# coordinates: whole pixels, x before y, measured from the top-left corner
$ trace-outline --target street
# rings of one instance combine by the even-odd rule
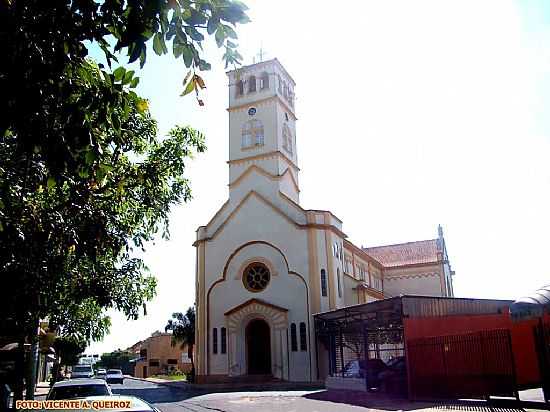
[[[190,391],[151,382],[126,378],[123,385],[116,384],[112,385],[113,393],[136,396],[144,399],[157,407],[163,412],[259,412],[275,411],[280,412],[326,412],[341,411],[345,412],[413,410],[417,411],[436,410],[472,410],[470,408],[480,411],[499,411],[532,410],[512,407],[497,407],[480,404],[464,405],[458,405],[437,403],[411,402],[404,400],[394,400],[344,392],[330,393],[323,390],[319,391],[280,391],[226,392],[210,393],[194,391]]]

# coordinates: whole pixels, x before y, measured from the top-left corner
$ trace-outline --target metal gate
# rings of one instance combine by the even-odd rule
[[[499,329],[466,334],[415,339],[407,341],[407,351],[409,370],[410,399],[423,399],[444,398],[448,399],[471,398],[483,398],[491,395],[518,396],[517,391],[514,361],[509,330]]]
[[[542,385],[544,396],[546,402],[550,402],[550,323],[543,323],[541,319],[539,324],[534,329],[536,351],[538,359]]]

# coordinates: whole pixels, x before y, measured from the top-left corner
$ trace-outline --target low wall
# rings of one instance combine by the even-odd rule
[[[327,390],[344,390],[363,391],[367,391],[366,386],[366,382],[364,378],[350,378],[336,377],[328,376],[325,381],[325,386]]]

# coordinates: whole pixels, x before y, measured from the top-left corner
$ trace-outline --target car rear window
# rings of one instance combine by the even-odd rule
[[[90,372],[92,370],[91,366],[75,366],[72,368],[73,372]]]
[[[107,374],[121,374],[121,370],[117,370],[111,369],[107,371]]]
[[[80,385],[62,386],[55,388],[53,388],[48,397],[48,400],[71,399],[92,396],[99,396],[110,395],[106,385],[101,385]]]

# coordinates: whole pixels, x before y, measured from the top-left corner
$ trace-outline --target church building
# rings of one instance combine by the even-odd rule
[[[313,315],[323,312],[403,294],[438,296],[453,296],[452,275],[441,227],[434,239],[377,247],[361,248],[348,240],[341,220],[329,211],[304,209],[300,204],[299,168],[296,146],[295,81],[276,58],[228,72],[229,84],[229,198],[206,225],[198,227],[196,242],[196,350],[195,357],[197,382],[225,382],[258,375],[289,381],[310,382],[322,380],[317,363]]]

